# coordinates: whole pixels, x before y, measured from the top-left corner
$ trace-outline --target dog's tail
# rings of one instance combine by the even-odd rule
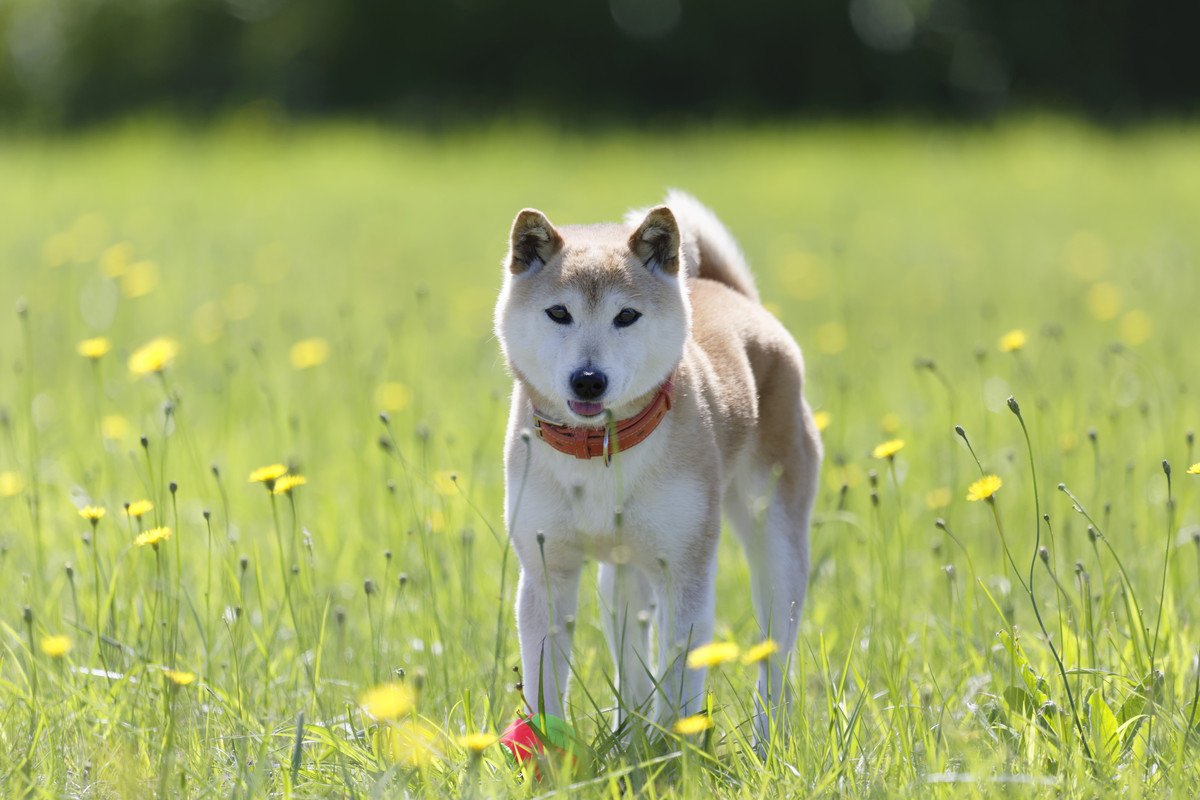
[[[691,195],[680,190],[673,189],[668,191],[664,204],[670,208],[680,228],[684,264],[690,276],[710,279],[722,283],[758,302],[759,296],[750,268],[735,239],[712,211]],[[636,227],[645,215],[646,210],[632,210],[626,216],[626,222]]]

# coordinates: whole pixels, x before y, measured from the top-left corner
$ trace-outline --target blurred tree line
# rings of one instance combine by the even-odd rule
[[[1172,0],[590,0],[0,0],[0,113],[6,124],[76,124],[148,108],[200,115],[265,99],[294,115],[354,112],[433,120],[484,115],[548,114],[558,119],[664,122],[703,117],[894,112],[955,116],[985,115],[1010,107],[1055,107],[1114,121],[1149,114],[1195,112],[1200,94],[1200,1]]]

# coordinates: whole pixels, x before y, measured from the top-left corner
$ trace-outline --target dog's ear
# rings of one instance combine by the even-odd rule
[[[680,263],[680,247],[681,237],[675,216],[667,206],[658,206],[649,210],[641,223],[629,239],[629,247],[650,271],[660,270],[666,274],[674,276],[678,274]]]
[[[514,221],[510,236],[510,250],[507,261],[510,272],[515,275],[538,269],[563,247],[563,238],[547,218],[539,210],[527,208],[518,213]]]

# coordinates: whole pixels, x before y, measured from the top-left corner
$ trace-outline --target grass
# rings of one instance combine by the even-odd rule
[[[199,132],[148,122],[61,139],[0,140],[0,295],[9,307],[0,324],[0,570],[0,782],[5,797],[579,796],[583,797],[972,796],[1194,796],[1200,789],[1200,487],[1192,429],[1200,419],[1195,301],[1200,289],[1200,129],[1163,126],[1111,135],[1058,120],[1015,121],[990,130],[833,126],[559,136],[544,128],[462,131],[436,136],[333,123],[285,130],[245,119]],[[811,590],[794,659],[797,709],[762,761],[747,741],[754,671],[733,661],[710,672],[713,728],[648,748],[614,749],[606,733],[611,671],[597,618],[594,575],[582,587],[571,720],[585,748],[579,762],[522,777],[486,739],[516,716],[515,564],[504,539],[499,455],[509,387],[489,325],[508,225],[518,208],[536,204],[557,222],[612,219],[677,184],[712,204],[744,243],[768,302],[807,350],[810,400],[825,415],[827,456],[814,531]],[[746,571],[735,545],[722,543],[717,638],[755,645]],[[133,351],[161,335],[179,343],[170,365],[137,378],[127,366]],[[286,495],[246,480],[253,470],[279,461],[308,480]],[[360,706],[365,691],[395,683],[400,716],[377,723]],[[991,499],[967,502],[968,486],[985,473],[1003,481]],[[104,335],[113,349],[94,361],[76,353],[78,341]],[[170,527],[159,545],[135,545],[138,532]],[[86,504],[108,509],[95,526],[77,513]],[[154,509],[132,519],[123,504],[146,499]],[[904,442],[889,458],[870,455],[886,439]]]

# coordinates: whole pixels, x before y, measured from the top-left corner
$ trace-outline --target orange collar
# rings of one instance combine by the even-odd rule
[[[669,378],[661,386],[649,404],[640,412],[634,416],[600,428],[573,427],[552,422],[541,415],[535,407],[533,412],[535,434],[556,450],[584,460],[603,456],[607,467],[614,453],[628,450],[647,438],[658,426],[672,406],[673,382]]]

